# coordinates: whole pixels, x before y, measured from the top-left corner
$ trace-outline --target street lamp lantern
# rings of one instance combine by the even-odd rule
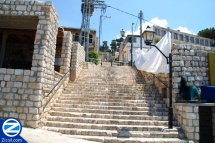
[[[173,114],[172,99],[172,54],[170,51],[169,56],[168,58],[156,45],[152,44],[154,39],[154,35],[155,31],[153,31],[148,25],[146,29],[142,34],[144,38],[145,44],[151,46],[155,47],[166,59],[167,60],[167,64],[169,64],[169,88],[168,86],[169,90],[169,99],[168,120],[169,124],[168,125],[169,128],[173,128]]]
[[[125,36],[125,31],[123,29],[120,31],[121,37],[123,37]]]
[[[147,45],[151,45],[151,43],[153,43],[155,31],[148,26],[147,27],[145,31],[144,31],[142,35],[144,39],[145,44]]]

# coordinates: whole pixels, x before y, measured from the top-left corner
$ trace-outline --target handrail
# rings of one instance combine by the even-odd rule
[[[55,88],[55,87],[59,86],[58,85],[65,77],[70,71],[70,68],[64,75],[52,89],[45,97],[47,97],[52,93]],[[57,90],[55,90],[55,91],[52,96],[52,97],[50,97],[48,101],[46,103],[44,107],[44,110],[54,95],[56,93],[60,86],[57,88]]]
[[[169,88],[169,86],[165,83],[158,77],[155,75],[154,76],[157,80],[158,78],[158,81],[162,83],[166,88]]]

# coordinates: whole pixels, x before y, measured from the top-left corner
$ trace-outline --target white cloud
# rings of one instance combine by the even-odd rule
[[[165,28],[169,27],[168,26],[168,23],[166,19],[158,19],[158,17],[156,17],[154,18],[148,22],[143,23],[142,26],[142,30],[143,32],[146,28],[148,26],[152,27],[154,25],[159,26]],[[138,28],[134,33],[135,35],[139,35],[140,33],[140,29],[139,31],[140,27],[139,25]]]
[[[180,32],[189,33],[187,34],[192,34],[197,35],[195,33],[191,31],[186,27],[179,26],[178,28],[174,29],[175,30],[180,30]]]
[[[168,28],[168,21],[165,19],[160,19],[157,17],[154,18],[148,22],[144,22],[142,25],[142,33],[146,28],[148,26],[152,27],[153,25],[158,26],[165,28]],[[196,35],[196,34],[187,28],[185,27],[180,26],[177,28],[173,30],[180,30],[180,31],[185,33],[192,34]],[[133,34],[136,35],[140,35],[140,26],[137,27],[139,28],[135,29],[134,30]],[[125,30],[125,36],[130,35],[132,34],[131,30]],[[117,35],[117,38],[119,38],[122,36]],[[136,22],[134,25],[134,29],[135,28]]]

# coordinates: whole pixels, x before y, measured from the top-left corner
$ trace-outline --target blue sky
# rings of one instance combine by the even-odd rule
[[[178,29],[184,32],[197,34],[201,30],[206,28],[215,27],[215,20],[214,16],[215,4],[215,0],[166,0],[104,0],[106,5],[114,7],[132,14],[138,16],[141,9],[145,19],[159,26],[166,27],[170,27],[170,29]],[[134,21],[134,33],[137,34],[139,33],[139,28],[140,22],[137,18],[121,12],[111,8],[107,7],[106,12],[103,16],[109,16],[112,18],[107,18],[103,20],[102,25],[102,32],[101,41],[108,41],[108,46],[112,40],[118,38],[119,38],[121,29],[125,30],[127,34],[131,34],[131,26]],[[81,13],[81,0],[52,0],[59,16],[59,26],[63,26],[79,28],[81,27],[82,14]],[[91,22],[90,28],[96,30],[97,30],[97,37],[99,34],[99,19],[101,12],[100,8],[95,10],[91,18]],[[144,23],[147,21],[143,21],[143,28],[145,28],[148,23]],[[51,0],[44,0],[49,1]]]

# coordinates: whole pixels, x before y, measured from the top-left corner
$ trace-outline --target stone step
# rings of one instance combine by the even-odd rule
[[[158,104],[158,105],[166,103],[162,100],[145,100],[141,99],[133,100],[129,100],[129,99],[122,101],[122,99],[117,99],[101,98],[89,98],[82,96],[84,97],[73,97],[75,98],[71,97],[60,97],[59,100],[63,100],[78,101],[76,102],[81,101],[87,101],[91,102],[89,101],[104,102],[129,102],[133,103],[132,102],[134,103],[138,100],[139,103],[145,103]]]
[[[148,115],[125,115],[111,114],[107,114],[93,113],[89,113],[75,112],[71,112],[55,111],[51,110],[50,112],[49,110],[49,115],[54,116],[71,117],[78,117],[91,118],[95,118],[112,119],[118,119],[122,120],[120,119],[127,120],[153,120],[166,121],[168,120],[168,116],[166,115],[158,115],[160,116],[152,115],[154,116]]]
[[[44,126],[54,127],[67,128],[85,129],[105,130],[126,130],[124,129],[131,131],[161,131],[167,127],[168,126],[148,125],[127,125],[109,124],[103,124],[87,123],[83,123],[79,122],[79,123],[70,122],[50,121],[44,121]],[[178,129],[173,130],[176,132],[177,130]]]
[[[88,113],[92,113],[109,114],[126,115],[149,115],[153,116],[151,115],[160,116],[167,116],[168,114],[168,112],[162,111],[164,112],[155,111],[157,112],[149,111],[135,111],[119,110],[110,110],[106,108],[102,109],[93,109],[77,108],[73,108],[57,107],[52,107],[51,110],[65,112],[77,112]]]
[[[68,127],[70,128],[56,127],[52,127],[44,126],[43,129],[51,131],[54,131],[66,134],[78,135],[91,136],[97,136],[120,137],[128,138],[132,137],[147,138],[178,138],[179,136],[179,132],[177,131],[168,132],[156,131],[131,131],[126,129],[112,130],[107,130],[89,129],[84,129],[76,128]]]
[[[112,91],[92,91],[94,92],[90,91],[85,91],[80,89],[79,91],[74,91],[70,90],[72,91],[67,90],[69,91],[65,91],[62,93],[69,96],[70,94],[71,96],[76,95],[84,95],[86,96],[91,95],[95,96],[94,95],[112,96],[112,95],[117,96],[121,96],[121,97],[129,95],[132,97],[140,96],[143,97],[155,97],[162,98],[159,94],[143,92],[129,92],[131,93],[126,92]]]
[[[167,112],[168,110],[168,108],[158,107],[140,107],[136,106],[132,107],[122,106],[109,106],[101,105],[103,106],[94,104],[93,105],[85,104],[86,105],[82,104],[64,104],[54,103],[54,105],[53,103],[54,107],[58,107],[71,108],[79,108],[94,109],[98,109],[113,110],[123,110],[138,111],[158,111],[162,112],[163,111]]]
[[[168,126],[168,121],[164,121],[150,120],[134,120],[118,119],[111,119],[95,118],[91,118],[75,117],[71,117],[55,116],[47,116],[46,119],[48,121],[53,121],[68,122],[81,123],[85,123],[102,124],[108,124],[125,125],[148,125],[153,126],[151,125],[158,126]],[[172,122],[174,123],[175,126],[176,124],[176,122]]]
[[[68,88],[68,86],[64,89],[67,90],[71,90],[72,87],[73,90],[78,89],[85,89],[85,90],[89,89],[87,90],[92,89],[102,91],[146,91],[148,90],[143,88],[145,87],[129,87],[131,88],[126,87],[122,87],[118,88],[114,87],[98,86],[100,87],[96,86],[85,86],[81,85],[83,86],[69,86]],[[156,89],[152,89],[155,91],[155,90],[157,91]]]
[[[90,101],[86,101],[70,100],[57,100],[56,103],[65,104],[79,105],[80,104],[87,105],[85,104],[90,105],[95,105],[110,106],[119,106],[134,107],[167,107],[165,103],[161,104],[147,103],[142,103],[142,101],[140,102],[136,101],[132,102],[128,101],[116,102],[104,102]]]
[[[138,104],[138,103],[141,104],[149,104],[151,106],[153,103],[153,107],[166,107],[166,106],[165,102],[161,100],[162,101],[157,101],[153,100],[155,101],[150,100],[152,101],[148,100],[149,101],[143,100],[126,100],[122,101],[118,100],[109,100],[99,101],[99,103],[97,99],[92,99],[94,100],[90,99],[88,100],[83,98],[81,101],[81,99],[77,100],[79,99],[74,100],[76,99],[70,100],[57,100],[56,103],[68,104],[77,103],[75,104],[80,103],[78,104],[85,103],[93,103],[97,104],[98,103],[98,104],[103,103],[101,104],[116,105],[121,105],[129,103]],[[97,103],[95,103],[96,101]]]
[[[121,94],[115,95],[91,95],[89,94],[87,95],[87,99],[93,99],[108,100],[108,99],[115,100],[162,100],[162,98],[160,97],[151,97],[145,96],[147,97],[140,95],[133,96],[119,95]],[[86,97],[85,93],[84,95],[82,94],[80,95],[79,93],[78,95],[76,94],[71,95],[71,94],[69,95],[67,94],[63,94],[63,96],[59,97],[59,99],[68,100],[83,98],[86,98]]]

